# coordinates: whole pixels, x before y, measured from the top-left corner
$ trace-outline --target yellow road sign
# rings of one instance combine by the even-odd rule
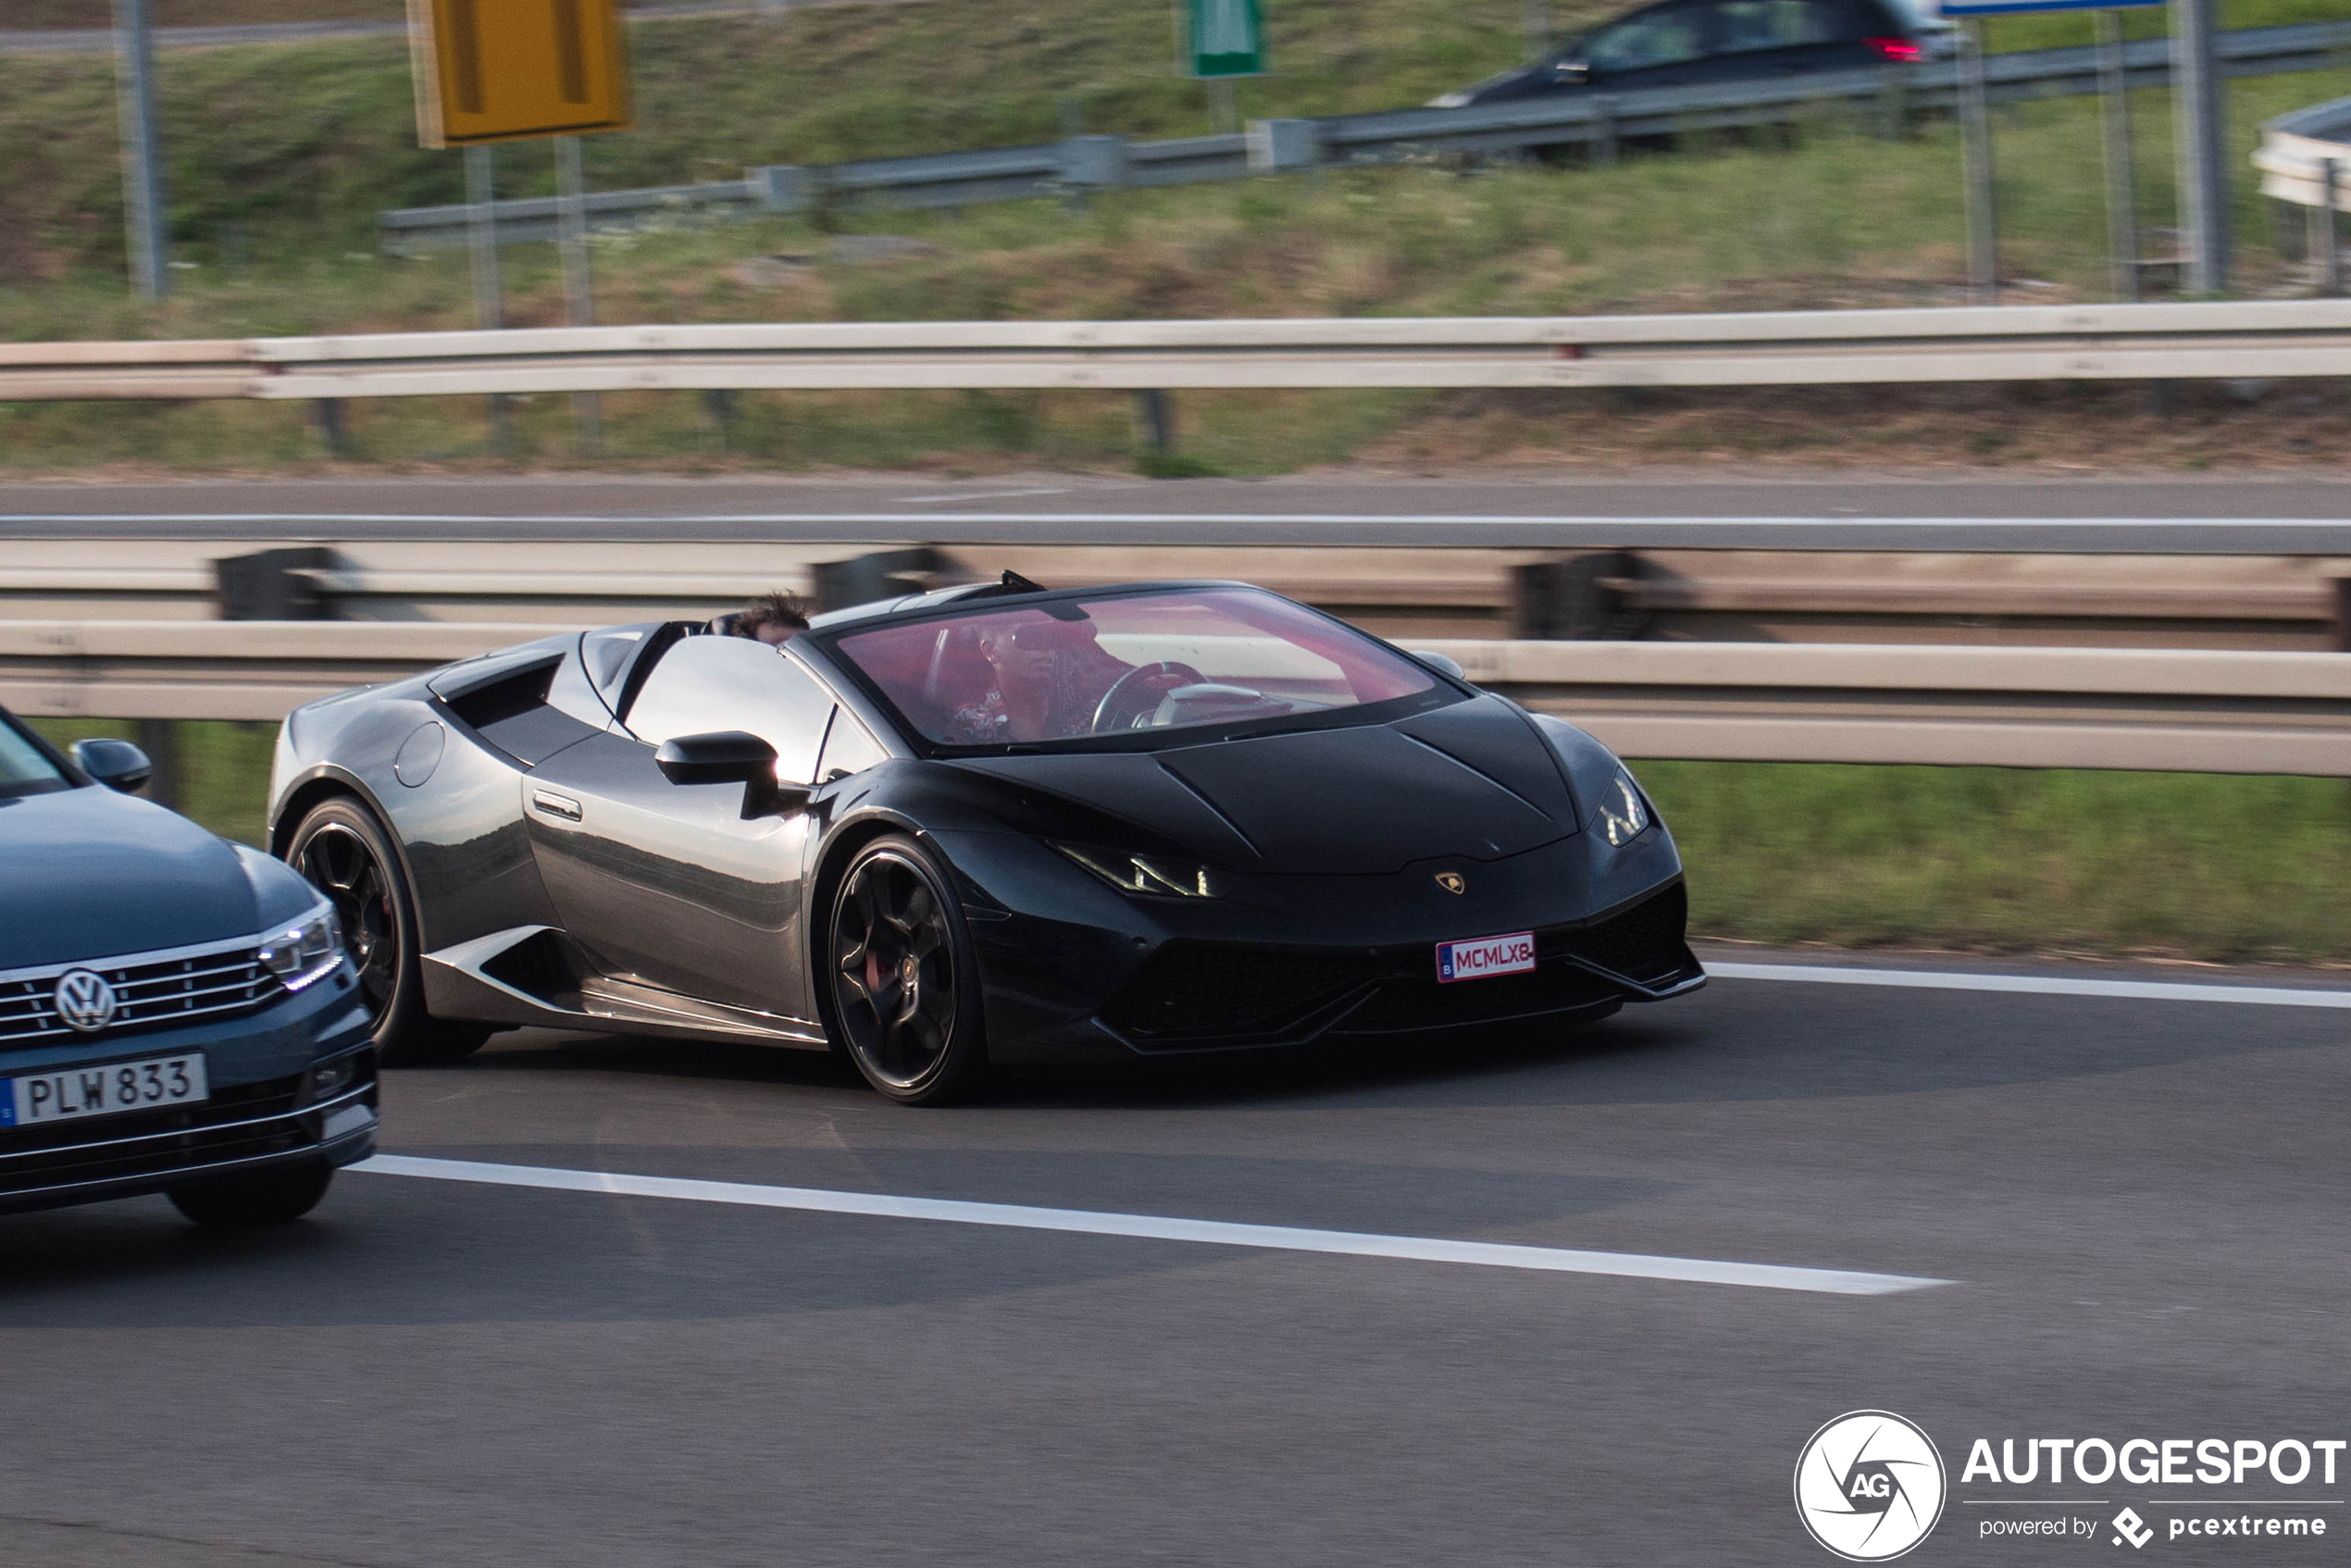
[[[616,0],[407,0],[420,142],[431,147],[626,129],[632,123],[625,42]]]

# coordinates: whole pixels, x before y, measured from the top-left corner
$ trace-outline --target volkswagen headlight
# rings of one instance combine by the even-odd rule
[[[300,920],[265,934],[255,955],[262,965],[274,974],[288,991],[298,991],[332,971],[343,957],[343,938],[337,915],[330,904],[322,902]]]
[[[1647,829],[1652,820],[1646,802],[1628,771],[1620,766],[1598,803],[1596,813],[1599,829],[1611,846],[1621,847],[1630,842]]]
[[[1185,898],[1218,898],[1225,891],[1219,874],[1204,865],[1163,856],[1134,854],[1087,846],[1055,843],[1051,846],[1065,857],[1121,891],[1138,895]]]

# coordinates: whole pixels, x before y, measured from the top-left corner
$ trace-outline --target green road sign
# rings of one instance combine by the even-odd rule
[[[1262,13],[1258,0],[1188,0],[1188,42],[1194,77],[1208,79],[1260,75],[1265,70]]]

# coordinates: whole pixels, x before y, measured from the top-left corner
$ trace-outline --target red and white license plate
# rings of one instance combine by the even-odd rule
[[[1533,971],[1536,966],[1533,933],[1522,932],[1470,940],[1438,943],[1437,949],[1438,977],[1441,983]]]

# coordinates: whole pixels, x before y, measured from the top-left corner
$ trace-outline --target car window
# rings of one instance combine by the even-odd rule
[[[837,709],[827,739],[820,765],[819,782],[853,775],[888,759],[888,752],[846,708]]]
[[[1185,588],[1060,600],[842,633],[836,646],[919,735],[936,744],[976,747],[1062,742],[1078,746],[1145,732],[1317,722],[1319,716],[1419,696],[1437,703],[1452,699],[1424,668],[1346,627],[1272,594],[1244,588]]]
[[[1843,6],[1817,0],[1723,0],[1714,6],[1715,18],[1713,52],[1724,55],[1833,43],[1846,34]]]
[[[829,691],[775,647],[751,639],[709,635],[686,638],[668,650],[651,672],[629,710],[626,727],[648,745],[683,735],[741,730],[766,740],[777,752],[779,779],[801,784],[812,780],[834,703]]]
[[[0,715],[0,797],[48,791],[70,787],[68,779],[29,737],[18,729],[8,716]]]
[[[1707,52],[1706,26],[1712,7],[1692,4],[1639,14],[1607,28],[1594,37],[1588,61],[1598,71],[1613,72],[1680,64],[1702,57]]]

